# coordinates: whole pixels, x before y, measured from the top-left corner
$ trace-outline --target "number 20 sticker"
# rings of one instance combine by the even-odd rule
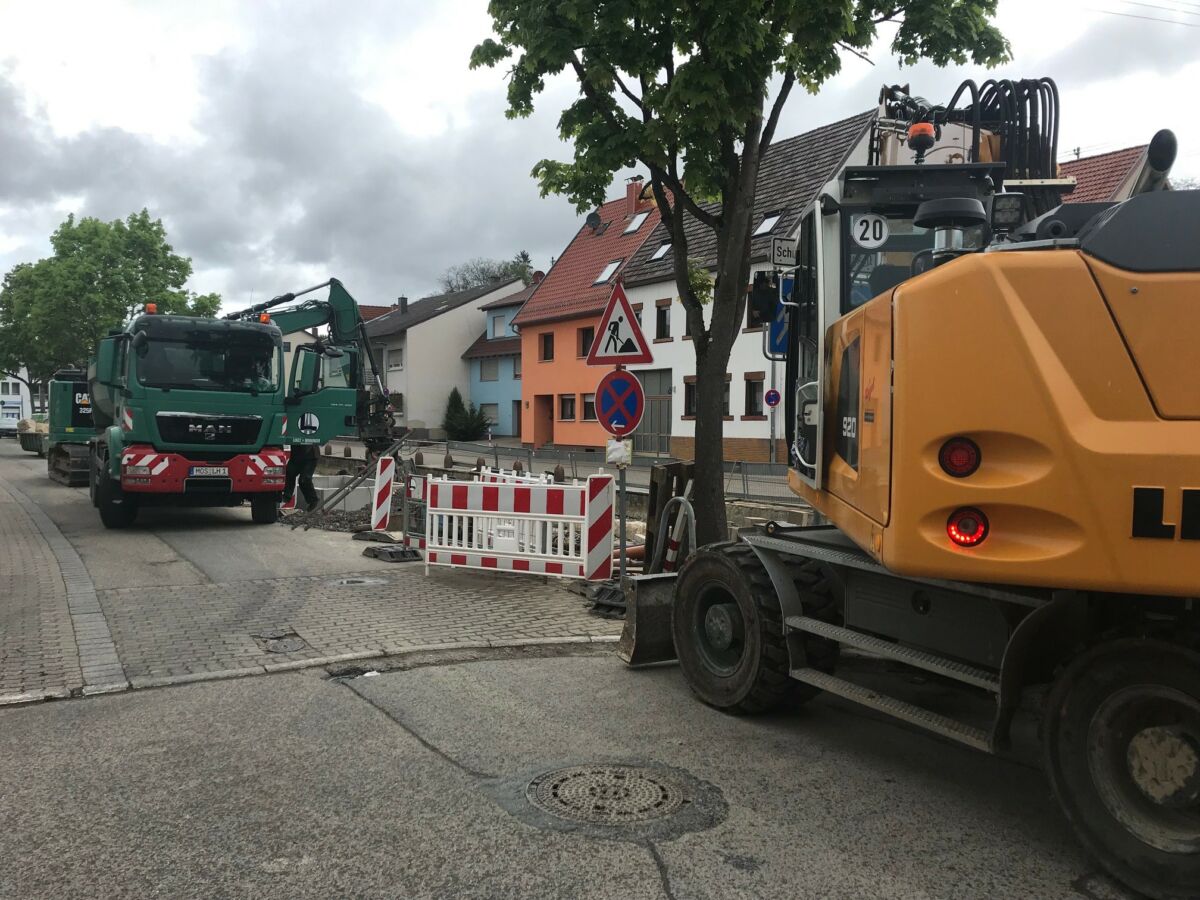
[[[865,249],[873,250],[881,247],[887,240],[889,236],[889,229],[887,219],[879,214],[869,213],[855,217],[851,223],[851,235],[856,244]]]

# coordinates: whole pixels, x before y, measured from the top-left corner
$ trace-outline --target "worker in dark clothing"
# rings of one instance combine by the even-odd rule
[[[305,501],[305,511],[310,511],[318,505],[319,499],[311,478],[315,472],[319,456],[319,449],[316,444],[311,445],[293,445],[287,465],[284,498],[291,497],[298,484]]]

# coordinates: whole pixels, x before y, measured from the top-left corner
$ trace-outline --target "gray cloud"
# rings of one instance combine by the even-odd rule
[[[222,52],[204,61],[200,71],[201,104],[194,121],[202,139],[193,146],[170,146],[115,128],[94,129],[70,138],[54,138],[40,110],[26,110],[5,72],[0,75],[0,201],[6,208],[5,225],[34,214],[43,221],[64,198],[80,197],[76,213],[114,219],[144,206],[164,220],[176,249],[193,257],[198,287],[220,286],[230,308],[269,294],[306,286],[301,266],[339,276],[363,302],[383,303],[403,292],[415,297],[434,288],[439,274],[449,266],[475,256],[505,257],[525,248],[542,267],[565,246],[575,228],[576,215],[564,199],[541,199],[528,171],[541,155],[567,156],[555,133],[556,97],[546,99],[545,112],[515,123],[504,119],[502,90],[479,96],[469,111],[469,125],[426,140],[402,133],[387,112],[363,98],[339,61],[353,59],[371,11],[355,8],[354,27],[315,4],[312,17],[290,15],[285,29],[277,9],[265,8],[251,32],[260,38],[246,50]],[[379,3],[381,28],[400,28],[400,17]],[[3,258],[6,267],[20,260],[24,245]]]
[[[1102,82],[1144,72],[1176,76],[1180,68],[1197,61],[1197,40],[1200,35],[1196,28],[1183,25],[1152,22],[1124,15],[1106,15],[1099,17],[1074,41],[1044,61],[1043,67],[1062,83]]]

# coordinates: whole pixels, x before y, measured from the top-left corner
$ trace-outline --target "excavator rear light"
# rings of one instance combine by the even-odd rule
[[[260,323],[267,324],[271,321],[269,314],[265,313],[260,313],[259,319]]]
[[[973,547],[978,545],[987,537],[989,530],[989,524],[986,515],[976,508],[966,507],[956,510],[947,521],[947,533],[951,541],[955,544],[962,547]]]
[[[977,443],[965,437],[956,437],[948,440],[944,443],[939,452],[939,463],[944,471],[949,475],[956,478],[965,478],[977,471],[981,462],[981,453]]]
[[[157,303],[146,303],[144,307],[144,312],[149,315],[153,315],[157,314]]]

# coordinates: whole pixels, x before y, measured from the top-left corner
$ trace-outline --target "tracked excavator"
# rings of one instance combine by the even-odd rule
[[[91,497],[106,528],[129,527],[142,506],[237,506],[249,501],[255,523],[276,522],[290,445],[321,444],[339,435],[357,432],[369,449],[379,451],[392,444],[393,415],[355,301],[337,278],[305,290],[283,295],[217,319],[158,314],[153,305],[100,341],[87,373],[95,432],[89,443]],[[318,336],[294,348],[290,373],[284,373],[282,335],[310,330]],[[328,298],[294,301],[328,287]]]
[[[796,266],[757,275],[751,299],[788,326],[785,393],[790,488],[822,515],[821,525],[743,528],[737,541],[700,548],[687,559],[673,585],[668,615],[635,601],[622,647],[635,665],[676,656],[695,695],[715,708],[749,714],[829,693],[987,753],[1012,753],[1018,709],[1040,717],[1039,752],[1054,795],[1084,846],[1113,876],[1150,897],[1200,897],[1200,376],[1200,192],[1165,189],[1176,146],[1170,131],[1156,134],[1130,196],[1121,202],[1063,204],[1074,184],[1057,171],[1057,91],[1048,79],[963,85],[949,104],[933,105],[898,87],[884,88],[866,165],[848,165],[801,216]],[[968,720],[904,694],[905,674],[918,673],[985,705],[983,720]],[[888,661],[882,686],[838,662],[847,648]]]

